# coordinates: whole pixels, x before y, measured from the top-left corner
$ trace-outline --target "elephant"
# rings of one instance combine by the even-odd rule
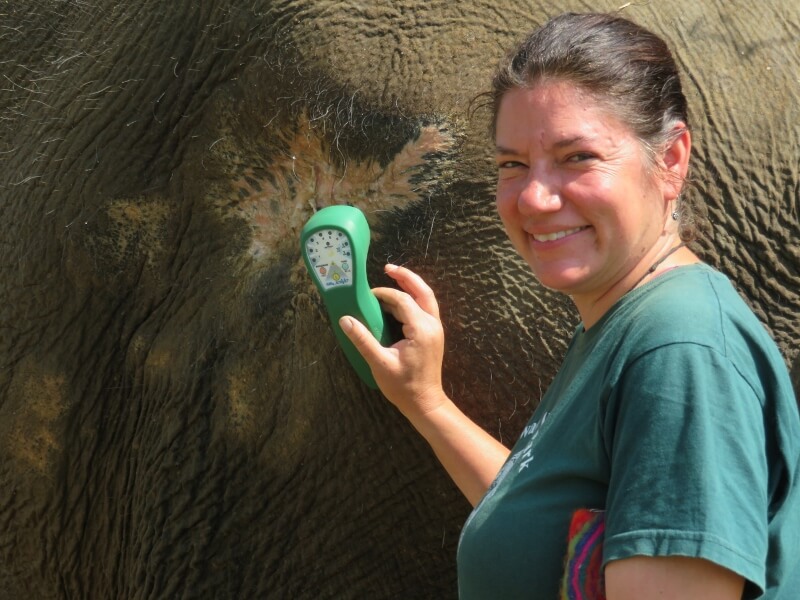
[[[431,283],[439,299],[446,336],[444,384],[461,408],[499,439],[511,444],[554,375],[578,318],[568,299],[539,285],[509,245],[494,210],[493,144],[488,133],[491,116],[480,99],[498,59],[521,35],[560,11],[617,11],[667,38],[684,73],[695,146],[687,197],[707,207],[699,215],[705,234],[694,246],[706,261],[727,274],[776,340],[797,380],[800,364],[800,209],[800,7],[786,0],[647,3],[597,0],[486,2],[208,0],[201,2],[35,0],[4,4],[0,33],[0,187],[3,207],[0,306],[0,592],[8,598],[456,598],[455,554],[460,528],[470,509],[420,438],[389,403],[359,380],[338,348],[322,302],[299,257],[299,231],[315,210],[336,203],[361,207],[373,230],[368,266],[371,285],[386,285],[383,263],[407,264]]]

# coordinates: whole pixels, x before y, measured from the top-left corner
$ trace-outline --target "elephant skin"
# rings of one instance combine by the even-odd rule
[[[364,209],[373,230],[369,269],[373,285],[385,285],[383,262],[407,264],[432,283],[440,302],[446,332],[445,385],[459,405],[501,440],[512,444],[557,368],[577,318],[568,300],[537,285],[509,245],[494,212],[492,146],[487,134],[489,112],[476,101],[504,48],[544,19],[564,10],[616,10],[621,2],[416,2],[242,1],[185,3],[34,0],[4,4],[0,31],[0,185],[3,209],[0,302],[0,595],[9,598],[455,598],[455,556],[459,529],[470,509],[419,437],[385,400],[358,381],[336,344],[323,306],[299,258],[298,231],[317,207],[347,202]],[[800,174],[800,7],[787,1],[678,1],[667,3],[627,3],[622,13],[666,37],[684,71],[696,145],[690,194],[706,200],[709,227],[697,248],[707,261],[728,273],[795,366],[800,335],[800,248],[798,237]]]

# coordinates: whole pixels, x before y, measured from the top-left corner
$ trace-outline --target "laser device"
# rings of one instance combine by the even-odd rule
[[[335,335],[348,360],[362,380],[373,389],[378,388],[369,366],[341,329],[338,322],[342,316],[350,315],[362,322],[384,346],[390,345],[399,337],[388,315],[381,310],[379,302],[370,288],[366,273],[366,262],[370,240],[370,230],[365,216],[358,208],[345,205],[326,206],[311,217],[302,230],[300,238],[301,252],[306,266],[326,306]]]

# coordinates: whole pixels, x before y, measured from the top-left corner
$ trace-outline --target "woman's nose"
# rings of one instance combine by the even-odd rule
[[[518,208],[521,214],[531,214],[539,212],[552,212],[558,210],[561,204],[560,199],[556,187],[550,179],[545,175],[531,171],[522,188],[518,197]]]

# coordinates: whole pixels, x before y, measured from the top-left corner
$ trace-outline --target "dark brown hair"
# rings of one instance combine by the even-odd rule
[[[660,37],[634,23],[615,14],[591,13],[587,14],[565,13],[550,20],[530,34],[509,53],[496,70],[488,96],[492,109],[491,136],[495,137],[497,116],[502,98],[507,91],[520,88],[530,88],[545,80],[566,81],[587,92],[621,122],[627,125],[640,141],[652,165],[657,152],[672,140],[677,122],[689,126],[687,101],[683,93],[678,69],[669,48]],[[685,202],[679,201],[680,235],[685,242],[695,237],[693,212]]]

